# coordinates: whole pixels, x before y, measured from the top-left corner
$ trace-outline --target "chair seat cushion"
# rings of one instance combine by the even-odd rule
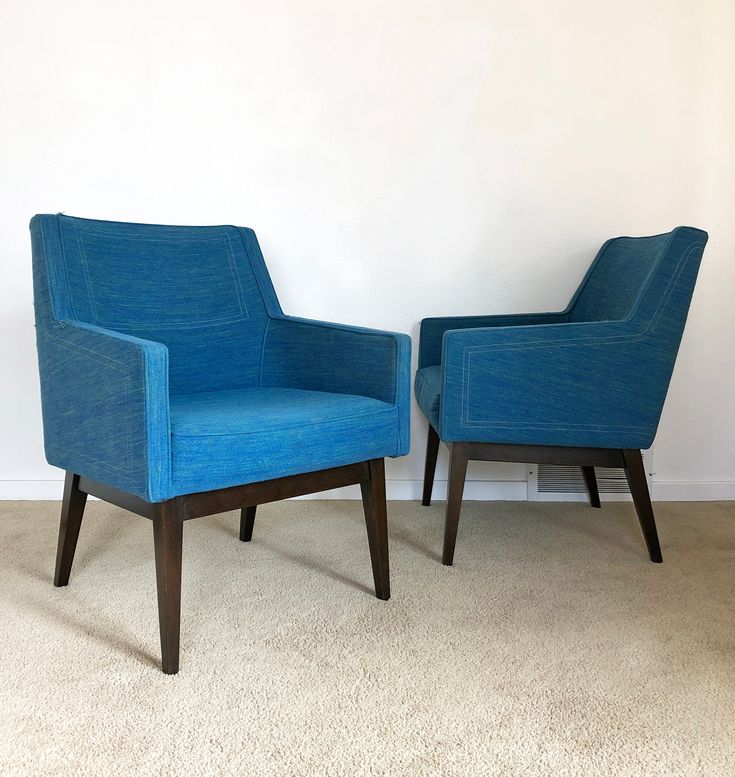
[[[418,405],[435,430],[440,431],[439,426],[440,395],[441,389],[441,366],[430,366],[417,371],[415,379],[415,392]]]
[[[398,422],[397,410],[394,405],[363,396],[293,389],[261,387],[170,396],[172,461],[172,495],[199,492],[328,468],[380,457],[399,455]]]

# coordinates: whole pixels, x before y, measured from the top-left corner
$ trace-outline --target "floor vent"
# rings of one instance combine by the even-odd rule
[[[580,467],[542,464],[530,466],[528,472],[528,496],[529,500],[548,501],[582,501],[587,499],[587,492]],[[624,470],[620,468],[605,468],[599,467],[595,469],[600,495],[612,499],[620,499],[631,498]],[[653,473],[653,463],[652,450],[643,452],[644,466],[650,483]]]

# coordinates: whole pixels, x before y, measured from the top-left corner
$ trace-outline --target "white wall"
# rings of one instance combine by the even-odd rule
[[[727,0],[555,0],[485,0],[318,1],[208,2],[133,0],[128,2],[4,0],[0,6],[0,364],[0,497],[57,495],[60,473],[44,464],[34,343],[28,220],[35,212],[58,211],[91,217],[182,224],[239,223],[256,228],[286,312],[405,331],[416,337],[421,316],[562,308],[603,239],[616,234],[653,234],[684,223],[704,227],[711,237],[656,447],[657,494],[735,498],[735,359],[732,338],[735,327],[735,98],[735,7]],[[425,426],[416,414],[412,456],[389,464],[392,495],[414,496],[422,467]],[[470,485],[472,495],[523,496],[524,467],[477,465],[471,476],[504,480],[497,486]]]

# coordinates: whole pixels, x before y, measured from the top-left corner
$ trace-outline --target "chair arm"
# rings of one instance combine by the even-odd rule
[[[39,335],[39,356],[46,456],[49,463],[116,487],[152,502],[167,499],[170,479],[170,433],[168,379],[168,350],[165,345],[73,320],[55,321]]]
[[[264,345],[262,380],[264,384],[329,392],[355,394],[372,397],[394,405],[407,398],[410,375],[410,355],[411,343],[409,335],[285,316],[270,319]]]
[[[284,316],[270,319],[264,343],[261,381],[265,385],[368,396],[398,406],[401,427],[400,434],[403,447],[407,447],[409,426],[411,341],[408,335],[312,320]]]
[[[445,331],[443,339],[441,408],[442,439],[455,440],[477,440],[531,444],[647,448],[653,441],[668,383],[667,370],[644,335],[629,321],[607,321]]]
[[[422,319],[420,327],[419,362],[419,369],[440,364],[442,348],[442,337],[446,331],[459,329],[534,325],[560,323],[567,320],[567,311],[561,312],[477,316],[438,317]]]

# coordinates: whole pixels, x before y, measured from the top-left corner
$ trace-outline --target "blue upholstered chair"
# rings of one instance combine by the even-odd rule
[[[640,451],[653,443],[677,354],[707,236],[704,231],[681,226],[667,234],[638,238],[622,237],[606,241],[565,311],[552,313],[424,319],[421,323],[419,365],[414,384],[418,404],[429,422],[423,503],[429,505],[440,439],[450,447],[449,479],[442,563],[452,565],[468,459],[559,464],[582,467],[593,506],[600,507],[594,466],[624,467],[651,560],[660,563],[662,558]]]
[[[410,338],[404,335],[287,317],[282,313],[253,230],[233,227],[177,227],[109,222],[40,214],[31,220],[36,320],[46,457],[50,464],[67,470],[54,583],[67,585],[87,494],[92,494],[153,520],[163,671],[178,671],[182,540],[183,520],[241,508],[240,540],[251,539],[256,504],[355,483],[361,484],[377,598],[390,598],[383,457],[405,455],[409,448]]]

